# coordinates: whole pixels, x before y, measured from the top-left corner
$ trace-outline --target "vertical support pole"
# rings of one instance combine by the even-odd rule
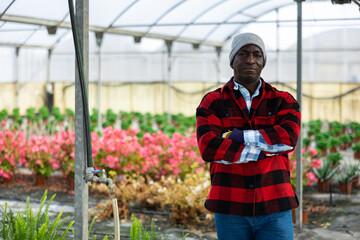
[[[45,95],[45,105],[48,107],[49,111],[52,111],[52,109],[54,102],[53,96],[54,94],[54,89],[53,83],[50,83],[50,69],[52,53],[52,49],[49,49],[48,51],[47,68],[47,72],[45,90],[46,88]]]
[[[19,79],[19,68],[20,70],[19,63],[19,54],[20,48],[18,47],[16,47],[15,52],[16,56],[15,63],[15,73],[14,71],[15,79],[15,92],[16,100],[15,98],[16,104],[16,108],[19,108],[19,94],[20,90]]]
[[[98,74],[97,91],[98,91],[97,98],[98,116],[98,120],[97,124],[98,126],[98,130],[101,131],[102,127],[101,121],[102,123],[101,114],[101,46],[103,38],[103,32],[95,32],[96,41],[98,49]]]
[[[172,61],[171,57],[172,49],[172,41],[167,40],[165,41],[167,48],[167,91],[167,100],[168,107],[167,112],[167,120],[169,124],[171,121],[171,75]]]
[[[300,132],[299,139],[297,144],[296,159],[297,163],[296,168],[296,177],[297,175],[296,184],[296,193],[298,197],[299,201],[299,206],[296,210],[296,224],[299,229],[302,229],[302,213],[303,205],[302,207],[303,195],[302,178],[303,174],[302,153],[302,129]],[[302,106],[302,0],[295,0],[297,3],[298,16],[297,19],[297,100],[300,105],[300,113]],[[301,120],[299,124],[302,124]]]
[[[279,9],[276,9],[276,43],[276,70],[275,74],[276,82],[280,82],[280,51],[279,46],[280,46],[279,42],[280,34],[279,14]]]
[[[220,71],[221,73],[220,68],[220,59],[221,55],[222,47],[216,47],[216,51],[217,55],[216,63],[217,79],[217,83],[220,83],[221,78]]]
[[[80,81],[78,72],[76,72],[75,81],[75,198],[74,202],[75,222],[75,239],[82,240],[88,240],[88,185],[85,179],[85,174],[87,165],[85,139],[84,108],[82,103]],[[76,3],[75,17],[77,25],[77,32],[79,39],[79,43],[81,54],[83,72],[86,89],[88,89],[88,52],[89,46],[88,42],[89,16],[89,0],[78,0]],[[79,70],[76,65],[76,71],[80,71]]]

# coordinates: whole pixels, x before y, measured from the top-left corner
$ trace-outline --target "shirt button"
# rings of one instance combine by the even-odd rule
[[[254,189],[254,184],[250,184],[249,187],[250,189]]]

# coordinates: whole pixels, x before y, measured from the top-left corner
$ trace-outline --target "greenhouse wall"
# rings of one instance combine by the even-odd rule
[[[151,83],[109,83],[103,82],[101,89],[101,112],[111,109],[116,112],[123,111],[129,112],[133,111],[145,113],[160,114],[168,111],[168,103],[170,103],[171,114],[182,113],[187,116],[195,115],[195,110],[202,98],[207,92],[223,85],[223,83],[187,82],[177,82],[171,84],[170,99],[168,96],[168,86],[165,82]],[[302,114],[302,118],[304,122],[315,119],[345,122],[360,120],[360,96],[359,92],[360,88],[360,83],[303,83]],[[19,96],[17,101],[16,92],[16,83],[0,83],[0,109],[5,109],[9,112],[18,105],[22,114],[25,114],[26,108],[32,107],[39,108],[45,105],[45,95],[46,97],[45,83],[35,83],[21,83],[19,87]],[[74,85],[68,82],[58,82],[54,84],[54,106],[59,107],[63,112],[67,108],[74,109],[75,104],[74,101]],[[98,108],[98,91],[96,83],[91,83],[89,87],[89,109]],[[296,99],[296,82],[290,83],[275,83],[272,85],[281,90],[289,91]]]

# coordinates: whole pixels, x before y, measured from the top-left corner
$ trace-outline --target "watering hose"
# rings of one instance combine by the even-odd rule
[[[84,74],[82,64],[81,53],[80,49],[76,23],[74,15],[74,11],[73,0],[68,0],[69,6],[70,17],[72,29],[74,43],[76,56],[77,67],[79,76],[82,100],[83,108],[84,108],[83,115],[84,113],[83,120],[84,118],[85,136],[85,143],[87,147],[86,150],[87,167],[91,167],[93,166],[91,148],[92,150],[91,141],[90,129],[89,118],[89,114],[87,96],[86,88],[84,80]]]

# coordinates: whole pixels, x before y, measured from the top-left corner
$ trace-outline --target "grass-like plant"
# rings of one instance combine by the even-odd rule
[[[133,215],[131,216],[132,220],[132,223],[130,233],[131,240],[156,240],[157,238],[157,234],[155,228],[154,219],[152,219],[151,226],[151,231],[149,232],[146,231],[140,221]],[[183,232],[183,235],[182,240],[185,240],[188,234],[184,234]],[[169,234],[170,233],[168,233],[165,238],[166,239],[162,238],[160,239],[165,240],[168,238]]]
[[[33,240],[65,240],[67,233],[74,222],[73,220],[69,223],[64,231],[60,231],[62,227],[65,223],[68,218],[61,220],[61,218],[63,211],[59,213],[55,219],[51,222],[49,219],[48,212],[50,204],[54,198],[55,194],[49,199],[48,203],[44,204],[47,198],[47,190],[46,190],[40,201],[40,206],[36,216],[33,212],[33,210],[29,203],[31,198],[27,197],[26,206],[24,214],[19,211],[15,213],[10,209],[7,208],[7,203],[5,203],[5,207],[3,207],[3,217],[1,222],[0,235],[0,239],[10,239]]]

